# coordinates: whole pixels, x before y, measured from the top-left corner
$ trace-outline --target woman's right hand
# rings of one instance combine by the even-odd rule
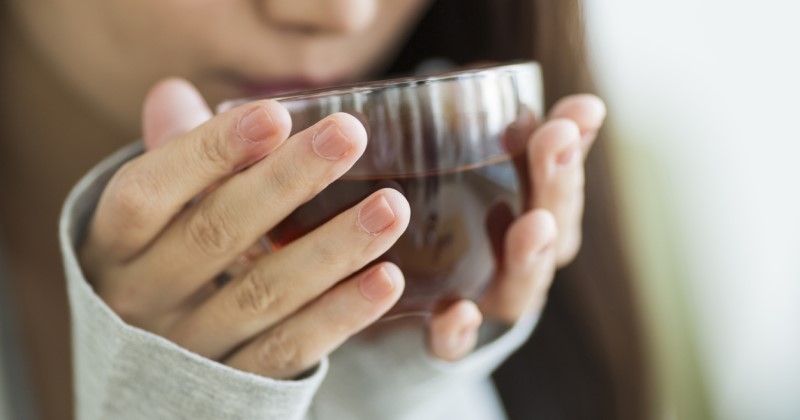
[[[294,378],[308,370],[352,335],[374,322],[398,300],[405,282],[398,267],[383,262],[360,272],[365,265],[388,250],[405,229],[409,219],[409,206],[402,194],[390,189],[382,189],[310,233],[279,250],[260,257],[222,287],[213,280],[263,235],[292,211],[346,172],[363,153],[367,139],[363,126],[352,116],[336,113],[288,139],[291,123],[288,112],[276,101],[257,101],[230,110],[195,126],[179,116],[208,112],[207,107],[191,85],[175,79],[156,85],[146,100],[144,118],[145,136],[160,146],[126,163],[108,183],[98,205],[81,252],[82,268],[97,292],[125,322],[160,335],[193,352],[242,370],[277,379]]]

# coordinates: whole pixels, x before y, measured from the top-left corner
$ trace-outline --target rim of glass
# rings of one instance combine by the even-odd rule
[[[513,73],[518,73],[526,71],[539,71],[539,64],[534,61],[521,61],[498,65],[489,65],[451,71],[432,75],[404,77],[333,86],[291,93],[270,98],[279,102],[283,102],[307,99],[311,99],[378,92],[393,89],[420,86],[477,78],[492,74]]]

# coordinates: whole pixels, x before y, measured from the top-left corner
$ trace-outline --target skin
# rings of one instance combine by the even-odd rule
[[[11,125],[9,138],[25,139],[38,129],[41,139],[65,138],[65,144],[105,151],[132,137],[139,123],[149,152],[127,163],[106,186],[81,253],[81,263],[100,296],[127,322],[163,336],[199,354],[243,370],[274,378],[294,378],[386,312],[402,293],[404,280],[398,268],[386,262],[354,275],[393,244],[408,224],[408,202],[394,190],[382,190],[282,250],[260,258],[220,289],[209,282],[250,247],[258,237],[307,199],[343,174],[362,153],[368,138],[358,121],[345,114],[331,115],[311,128],[287,139],[291,122],[286,111],[274,101],[256,101],[213,117],[208,106],[225,98],[247,96],[250,85],[282,83],[299,78],[312,85],[358,79],[380,70],[427,4],[425,0],[332,0],[193,2],[147,0],[139,2],[40,0],[11,2],[12,16],[24,48],[10,46],[4,50],[13,63],[32,62],[33,66],[16,66],[54,87],[50,95],[32,97],[29,91],[17,92],[15,103],[48,103],[57,112],[34,128]],[[561,99],[529,140],[527,148],[533,192],[529,209],[508,230],[503,267],[480,302],[459,301],[432,316],[427,326],[431,355],[450,362],[472,352],[483,317],[489,317],[511,324],[542,309],[555,270],[572,260],[580,246],[583,203],[583,161],[605,116],[605,105],[595,96],[579,95]],[[58,159],[46,160],[20,143],[6,156],[28,163],[19,174],[50,173],[54,181],[61,174],[71,174]],[[47,230],[34,225],[19,226],[9,234],[11,248],[26,262],[25,238]],[[65,188],[45,189],[47,208],[56,209]],[[35,264],[13,266],[15,277],[34,278]],[[23,201],[28,198],[26,177],[14,190]],[[203,192],[209,195],[187,210],[184,205]],[[9,203],[5,214],[22,215],[24,210]],[[99,157],[90,153],[81,171]],[[17,219],[7,216],[3,224],[10,227]]]

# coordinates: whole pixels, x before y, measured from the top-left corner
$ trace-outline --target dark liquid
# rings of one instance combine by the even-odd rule
[[[523,171],[516,164],[524,160],[502,156],[486,163],[429,174],[362,178],[343,178],[335,182],[309,202],[300,207],[269,233],[269,238],[278,248],[314,229],[341,212],[355,205],[375,191],[388,187],[401,191],[410,203],[411,212],[409,227],[393,247],[375,261],[391,261],[398,265],[405,275],[406,283],[405,292],[390,314],[401,314],[434,310],[437,304],[461,298],[474,299],[478,298],[494,275],[498,265],[503,237],[508,226],[524,207],[524,191],[528,190],[525,176],[519,176]]]

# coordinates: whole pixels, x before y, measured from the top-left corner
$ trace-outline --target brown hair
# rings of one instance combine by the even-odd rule
[[[649,417],[651,407],[643,331],[629,272],[621,246],[607,150],[604,140],[599,140],[586,163],[586,202],[583,246],[575,261],[557,273],[544,313],[531,339],[495,373],[494,378],[510,419],[641,419]],[[543,66],[547,106],[565,95],[594,91],[585,59],[585,41],[580,0],[437,0],[411,36],[392,68],[391,72],[408,72],[419,62],[428,58],[446,58],[458,64],[489,60],[496,61],[534,59]]]

